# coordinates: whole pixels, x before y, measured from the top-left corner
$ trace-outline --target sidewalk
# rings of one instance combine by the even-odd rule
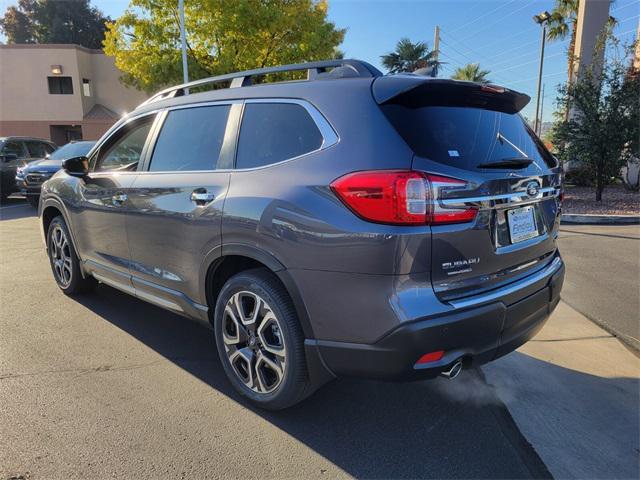
[[[610,334],[597,326],[562,301],[546,326],[538,336],[515,352],[482,368],[488,383],[494,386],[499,396],[505,403],[522,433],[533,446],[555,478],[636,478],[640,476],[639,458],[640,416],[639,412],[640,400],[640,359]]]

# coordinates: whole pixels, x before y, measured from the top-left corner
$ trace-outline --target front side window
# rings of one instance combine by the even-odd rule
[[[100,152],[94,170],[97,171],[135,171],[141,158],[144,146],[152,125],[154,116],[152,115],[139,120],[134,121],[124,127],[116,134],[116,138],[100,148]]]
[[[72,77],[47,77],[48,81],[49,94],[73,94]]]
[[[222,148],[230,106],[226,105],[187,108],[174,110],[169,112],[164,122],[154,149],[149,169],[151,171],[190,171],[215,170],[220,153]]]
[[[308,112],[303,106],[292,103],[247,103],[244,110],[238,145],[236,165],[238,169],[259,167],[272,164],[308,153],[318,149],[322,146],[323,138],[316,124]]]
[[[26,144],[30,158],[43,158],[48,154],[45,148],[45,144],[41,142],[29,141]]]

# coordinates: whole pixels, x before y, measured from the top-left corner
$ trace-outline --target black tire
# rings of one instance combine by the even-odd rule
[[[39,204],[39,196],[36,196],[30,195],[26,197],[28,202],[30,206],[34,208],[38,208]]]
[[[301,401],[313,391],[307,371],[304,350],[304,336],[290,297],[275,275],[266,269],[253,269],[238,274],[229,279],[223,287],[216,302],[214,318],[214,333],[219,356],[226,374],[234,388],[243,396],[260,408],[271,410],[279,410],[287,408]],[[226,306],[236,294],[244,295],[244,291],[259,296],[263,303],[263,311],[270,311],[275,315],[276,335],[271,338],[280,340],[284,356],[279,357],[264,350],[262,343],[264,337],[254,336],[255,357],[251,354],[255,365],[263,364],[255,360],[270,355],[275,362],[284,361],[284,372],[273,391],[256,391],[248,386],[232,365],[229,355],[234,355],[228,350],[232,348],[246,350],[250,349],[250,341],[229,347],[224,343],[223,324],[230,321],[225,311]],[[261,375],[259,371],[250,368],[254,379]],[[254,325],[254,329],[260,331],[259,325]],[[261,322],[266,318],[271,316],[265,315]],[[250,327],[244,327],[248,333]],[[260,389],[262,385],[256,387]]]
[[[47,251],[53,275],[59,288],[67,295],[72,295],[87,292],[93,289],[97,282],[91,277],[83,278],[80,268],[79,260],[74,248],[68,228],[62,216],[57,216],[50,223],[47,234]],[[64,237],[64,244],[61,243],[58,236],[61,232]],[[64,260],[69,260],[66,264]]]

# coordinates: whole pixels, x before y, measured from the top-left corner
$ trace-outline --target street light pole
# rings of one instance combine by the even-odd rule
[[[187,58],[186,45],[185,26],[184,7],[184,0],[179,0],[178,3],[180,22],[180,29],[181,45],[182,55],[183,75],[183,79],[184,83],[188,83],[189,79],[188,70]]]
[[[538,134],[541,121],[539,117],[540,112],[541,94],[542,77],[546,36],[546,23],[551,16],[549,12],[545,11],[540,14],[533,17],[534,21],[542,26],[542,31],[540,55],[537,88],[536,113],[535,112],[534,132]]]
[[[435,62],[439,62],[439,55],[440,33],[440,29],[439,25],[435,25],[434,38],[434,42]],[[436,64],[432,72],[432,77],[437,77],[439,68],[438,63],[436,63]]]

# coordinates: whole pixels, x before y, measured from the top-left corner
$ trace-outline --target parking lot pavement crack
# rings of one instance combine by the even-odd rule
[[[93,367],[82,367],[62,369],[55,369],[32,372],[12,373],[0,373],[0,380],[10,379],[24,377],[44,375],[52,375],[73,373],[80,374],[86,374],[132,370],[146,368],[165,363],[205,362],[211,362],[215,360],[206,358],[170,357],[164,359],[146,363],[117,366],[109,365],[101,365]]]

